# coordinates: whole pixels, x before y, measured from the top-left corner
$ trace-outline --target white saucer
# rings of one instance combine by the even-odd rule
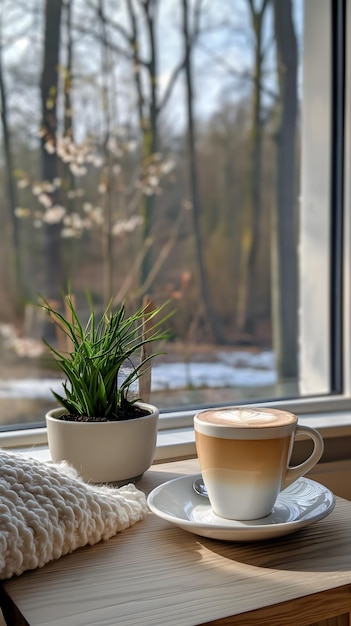
[[[210,538],[231,541],[253,541],[274,538],[289,534],[321,519],[330,513],[335,505],[335,499],[333,493],[323,485],[306,478],[301,478],[280,493],[271,514],[258,520],[244,521],[228,520],[217,516],[213,513],[208,499],[195,493],[192,486],[193,481],[201,475],[191,475],[174,479],[159,486],[152,491],[148,498],[148,504],[151,511],[160,517],[191,533]]]

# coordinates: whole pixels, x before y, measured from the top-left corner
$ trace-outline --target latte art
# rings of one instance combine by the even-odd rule
[[[288,412],[275,409],[262,408],[258,409],[243,407],[231,407],[229,408],[203,411],[197,416],[200,421],[211,424],[244,428],[276,427],[296,423],[296,416]]]

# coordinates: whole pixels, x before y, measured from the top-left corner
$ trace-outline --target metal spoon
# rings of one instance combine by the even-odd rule
[[[202,477],[198,478],[193,481],[193,488],[196,493],[207,498],[208,498],[208,495],[207,490],[204,484]]]

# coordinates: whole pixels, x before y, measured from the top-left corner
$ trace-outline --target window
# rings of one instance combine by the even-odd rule
[[[2,107],[1,172],[2,182],[0,300],[0,381],[1,429],[42,424],[45,411],[55,405],[50,390],[62,384],[43,347],[42,335],[55,339],[54,330],[37,305],[39,293],[58,303],[69,282],[83,316],[87,308],[85,289],[89,288],[98,309],[110,298],[134,307],[147,292],[157,304],[169,298],[175,311],[167,354],[153,366],[153,401],[165,412],[176,412],[178,423],[194,406],[273,401],[287,403],[294,399],[349,394],[349,353],[341,350],[342,342],[349,337],[349,251],[350,187],[342,169],[350,160],[350,75],[345,85],[344,69],[348,70],[350,34],[345,31],[351,2],[326,0],[286,0],[273,3],[262,0],[219,0],[215,3],[173,0],[68,2],[28,0],[25,5],[2,0],[0,82]]]

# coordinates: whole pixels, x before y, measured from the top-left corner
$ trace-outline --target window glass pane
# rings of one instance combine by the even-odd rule
[[[194,0],[138,0],[50,1],[28,0],[24,3],[2,0],[0,82],[2,105],[1,161],[2,195],[0,242],[0,385],[1,425],[42,422],[45,410],[55,405],[50,389],[61,387],[61,377],[43,345],[42,336],[60,345],[61,338],[37,304],[40,293],[58,306],[69,283],[81,316],[88,319],[87,288],[99,313],[111,297],[116,306],[125,301],[130,312],[148,295],[156,305],[170,299],[172,339],[153,365],[152,402],[163,408],[171,408],[297,396],[298,392],[298,307],[297,262],[299,219],[302,72],[303,0],[217,0],[213,3]]]

